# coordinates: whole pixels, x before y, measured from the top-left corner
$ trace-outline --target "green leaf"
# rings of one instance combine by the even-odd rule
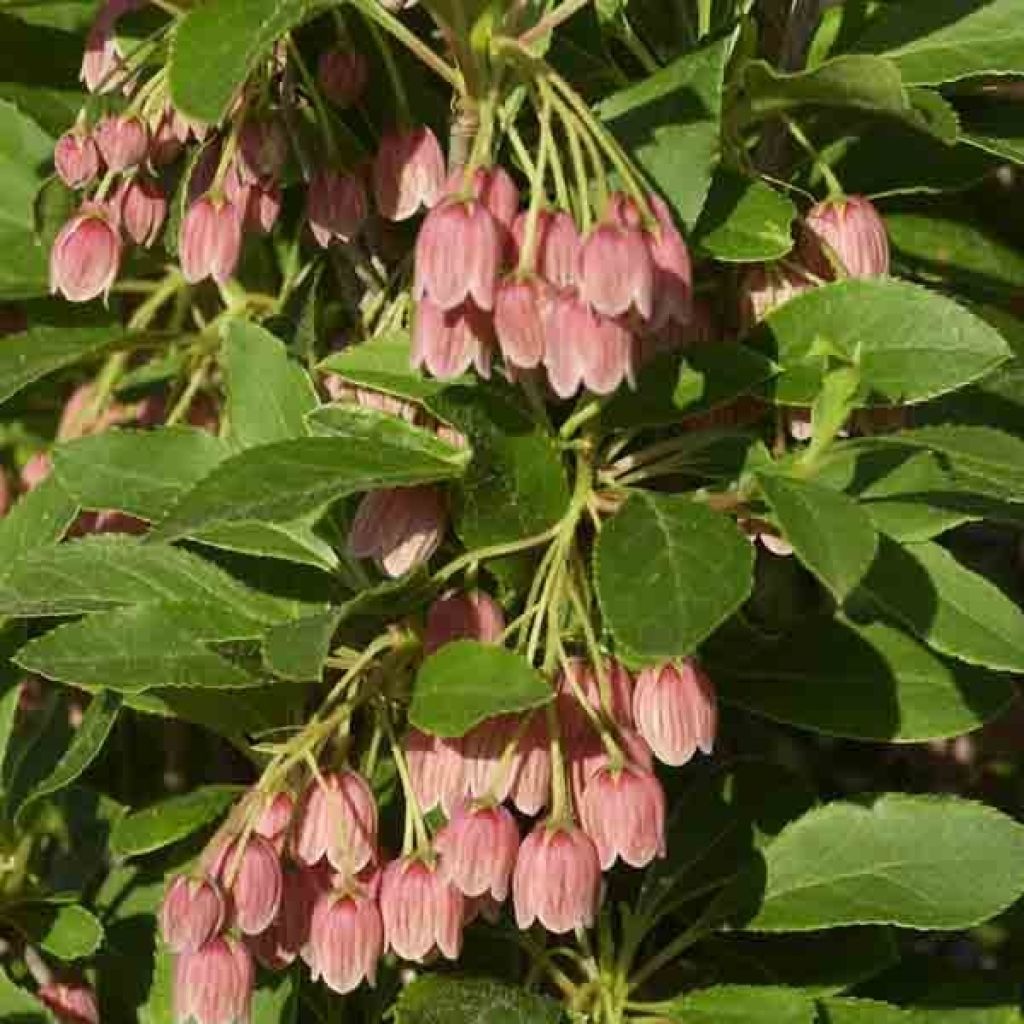
[[[550,683],[522,657],[502,647],[484,644],[470,640],[459,640],[445,645],[425,660],[416,677],[409,714],[412,723],[426,732],[449,737],[461,736],[483,720],[501,714],[528,710],[548,703],[554,695]]]
[[[9,977],[4,968],[0,966],[0,1018],[15,1024],[57,1024],[57,1020],[47,1008],[24,989],[16,985]]]
[[[1006,908],[1024,892],[1024,827],[989,807],[961,799],[886,794],[867,805],[838,802],[813,810],[789,827],[764,851],[764,890],[759,912],[743,927],[761,931],[797,931],[851,924],[893,924],[908,928],[953,930],[975,926]]]
[[[985,1008],[964,1005],[959,1007],[917,1007],[903,1008],[874,1000],[845,998],[827,998],[819,1003],[822,1013],[821,1024],[1019,1024],[1020,1014],[1016,1006]]]
[[[264,978],[253,993],[249,1017],[250,1024],[297,1024],[299,1007],[299,981],[295,971],[291,971]]]
[[[212,0],[190,11],[179,23],[171,46],[169,80],[174,105],[186,115],[213,124],[221,120],[233,98],[257,63],[269,55],[270,49],[279,37],[329,6],[326,0]]]
[[[29,326],[26,331],[5,337],[0,348],[0,402],[6,401],[29,384],[57,370],[100,353],[123,340],[125,336],[122,328],[103,309],[74,307],[62,302],[47,301],[32,304],[29,310]],[[2,211],[0,213],[0,240],[3,232]]]
[[[854,500],[839,492],[815,483],[771,473],[756,473],[756,478],[787,539],[800,559],[829,589],[838,601],[842,601],[863,578],[874,558],[878,541],[877,535],[867,515]]]
[[[46,952],[64,961],[76,960],[89,956],[95,952],[103,940],[103,927],[94,915],[80,905],[55,901],[22,902],[3,910],[3,916],[9,920],[33,942]]]
[[[410,485],[459,477],[464,469],[465,453],[442,457],[390,442],[371,429],[361,436],[301,438],[248,449],[223,462],[178,501],[152,533],[153,539],[176,539],[220,523],[244,520],[289,521],[352,493],[384,487]]]
[[[909,85],[931,85],[989,73],[1024,73],[1024,4],[1019,0],[930,0],[926,3],[898,4],[888,8],[871,22],[864,34],[857,40],[856,50],[885,54],[898,66],[904,82]]]
[[[195,533],[193,539],[201,544],[227,551],[310,566],[332,573],[339,567],[339,557],[330,544],[315,533],[309,517],[289,523],[275,523],[239,521],[214,524]]]
[[[260,682],[243,669],[217,655],[203,644],[206,612],[205,608],[176,605],[142,605],[94,615],[55,629],[23,646],[14,660],[24,669],[55,680],[89,689],[107,689],[128,693],[159,687],[246,688]]]
[[[33,121],[8,102],[0,99],[0,301],[46,295],[48,291],[48,255],[35,237],[34,208],[35,196],[43,177],[40,169],[50,167],[54,141]]]
[[[450,460],[466,457],[461,451],[438,437],[435,431],[415,426],[396,416],[386,412],[349,403],[338,403],[321,406],[310,414],[307,420],[317,433],[350,440],[358,444],[371,435],[385,443],[433,458]]]
[[[888,279],[849,279],[807,291],[772,311],[751,336],[751,343],[764,349],[784,370],[776,380],[775,400],[785,404],[809,405],[814,400],[827,367],[823,346],[857,366],[870,403],[907,403],[923,401],[977,380],[1004,361],[1011,353],[1004,340],[990,325],[945,297],[911,284]]]
[[[331,641],[341,619],[341,612],[338,608],[286,622],[273,627],[265,633],[262,640],[264,664],[271,673],[282,678],[298,681],[320,681],[323,672],[324,662],[330,651]]]
[[[240,447],[249,447],[307,435],[309,430],[304,417],[319,404],[312,383],[305,371],[289,357],[284,345],[266,330],[247,321],[231,320],[225,331],[224,354],[227,379],[227,410],[231,439]]]
[[[126,814],[116,821],[111,832],[109,843],[111,852],[115,857],[125,858],[152,853],[187,837],[217,819],[229,808],[244,790],[238,786],[218,785],[202,787],[183,795],[166,799],[143,809]]]
[[[667,1020],[684,1024],[815,1024],[816,1010],[813,1001],[803,993],[782,987],[725,985],[695,991],[671,1002],[661,1011]]]
[[[27,812],[33,804],[54,794],[77,780],[100,754],[115,724],[121,705],[119,695],[104,691],[93,698],[79,728],[74,733],[71,743],[52,772],[32,789],[17,810],[16,821],[23,821]]]
[[[691,230],[697,221],[708,193],[720,150],[719,140],[725,67],[732,49],[732,37],[728,36],[681,57],[644,80],[604,99],[597,108],[597,114],[646,173],[686,226]]]
[[[904,624],[935,650],[970,663],[1017,673],[1024,672],[1024,613],[992,583],[960,565],[947,550],[935,544],[923,543],[904,546],[883,539],[875,561],[863,582],[862,589],[878,606]]]
[[[333,354],[321,362],[317,368],[322,372],[335,374],[352,384],[415,402],[420,402],[443,391],[451,383],[424,376],[411,368],[411,340],[407,331],[391,331],[357,345],[353,345]]]
[[[797,213],[795,205],[789,198],[759,179],[749,179],[730,171],[720,170],[715,176],[705,205],[694,229],[694,242],[716,260],[731,263],[776,261],[789,253],[793,246],[792,225]]]
[[[403,988],[395,1006],[395,1024],[562,1024],[565,1018],[562,1006],[551,999],[491,979],[456,977],[427,973]]]
[[[1018,105],[1011,100],[1001,102],[984,101],[962,102],[957,107],[961,122],[961,137],[964,143],[1000,158],[1020,164],[1024,163],[1024,127],[1021,123]]]
[[[78,504],[70,496],[55,476],[51,475],[30,492],[22,496],[7,515],[0,522],[0,566],[8,566],[23,556],[42,546],[58,543],[78,514]]]
[[[228,456],[229,450],[223,442],[207,432],[192,428],[175,427],[152,431],[114,430],[83,438],[58,446],[54,451],[55,472],[62,485],[87,509],[115,509],[152,521],[159,520],[180,495],[200,481]]]
[[[722,700],[766,717],[830,735],[893,742],[914,742],[961,735],[1002,714],[1014,695],[1008,677],[940,657],[903,632],[880,621],[862,626],[836,619],[803,620],[794,631],[769,640],[749,630],[724,632],[702,654]]]
[[[603,616],[617,643],[640,660],[652,660],[688,655],[745,601],[752,588],[753,548],[729,519],[687,497],[636,492],[604,527],[600,535],[594,554],[594,575]]]
[[[560,453],[548,432],[523,411],[520,397],[509,387],[497,384],[453,385],[427,400],[427,407],[441,419],[455,426],[469,441],[472,454],[466,473],[455,489],[454,514],[456,532],[468,549],[515,541],[545,531],[560,520],[569,504],[569,493]]]

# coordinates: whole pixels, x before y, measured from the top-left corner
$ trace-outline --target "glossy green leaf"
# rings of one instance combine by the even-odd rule
[[[868,516],[855,501],[840,492],[801,479],[765,472],[757,474],[757,480],[786,537],[800,559],[830,590],[838,601],[842,601],[865,575],[874,558],[878,542],[876,533]]]
[[[443,736],[455,737],[463,735],[484,719],[500,714],[527,710],[548,703],[554,695],[550,683],[522,657],[504,648],[468,640],[460,640],[445,645],[425,660],[416,677],[409,713],[411,722],[424,731]]]
[[[681,1024],[815,1024],[816,1010],[813,1001],[804,993],[781,987],[760,986],[723,985],[709,988],[699,989],[669,1003],[662,1012],[667,1020]]]
[[[296,521],[280,523],[244,521],[217,523],[196,532],[192,539],[201,544],[232,552],[294,563],[333,572],[339,567],[339,557],[331,545],[316,533],[310,523],[310,516]]]
[[[890,924],[919,929],[959,929],[979,924],[1005,908],[1024,892],[1024,827],[990,807],[956,798],[887,794],[866,805],[837,802],[812,811],[789,827],[764,852],[764,890],[760,908],[745,928],[764,931],[796,931],[850,924]]]
[[[752,590],[753,549],[731,520],[687,497],[635,492],[617,514],[603,526],[594,554],[594,576],[606,626],[626,652],[643,661],[683,656],[690,653],[742,604]]]
[[[793,248],[792,224],[797,212],[794,203],[785,195],[759,179],[749,179],[730,171],[720,170],[715,176],[709,195],[694,230],[694,241],[714,259],[727,263],[765,262],[779,260]]]
[[[942,1007],[911,1007],[905,1008],[869,999],[835,997],[822,1000],[819,1004],[821,1011],[821,1024],[1019,1024],[1020,1014],[1016,1006],[1011,1005],[989,1008],[965,1005]]]
[[[540,995],[490,979],[457,977],[426,973],[403,989],[395,1006],[395,1024],[561,1024],[566,1019],[561,1004]]]
[[[4,969],[0,966],[0,1018],[15,1024],[57,1024],[57,1019],[47,1008],[27,991],[14,983]]]
[[[94,915],[80,905],[56,901],[21,902],[3,911],[2,915],[12,921],[18,929],[24,933],[43,950],[61,960],[68,961],[84,958],[94,953],[103,940],[103,927]]]
[[[180,796],[171,797],[142,809],[124,815],[116,821],[110,835],[110,851],[115,856],[125,858],[151,853],[187,837],[215,820],[229,808],[242,792],[242,787],[219,785],[202,787]]]
[[[78,514],[78,503],[73,500],[55,476],[51,475],[34,489],[20,498],[6,516],[0,519],[0,566],[8,566],[23,556],[42,546],[59,542]]]
[[[861,588],[880,608],[900,621],[935,650],[971,663],[1015,673],[1024,672],[1024,615],[1016,604],[985,578],[961,566],[949,552],[936,544],[924,543],[902,546],[883,539],[877,557]]]
[[[325,660],[329,653],[332,639],[341,618],[340,609],[292,620],[273,627],[265,633],[262,640],[264,664],[274,675],[287,679],[299,681],[318,681],[322,676]]]
[[[232,320],[225,329],[224,353],[227,382],[227,410],[231,440],[239,447],[249,447],[307,435],[309,431],[305,418],[317,405],[317,397],[311,381],[301,366],[289,357],[283,344],[263,328],[243,320]]]
[[[464,454],[437,436],[436,430],[415,426],[389,413],[351,403],[336,403],[321,406],[311,413],[308,420],[317,433],[350,440],[355,443],[359,443],[368,436],[372,436],[381,442],[415,452],[421,452],[431,458],[446,459],[465,458]]]
[[[894,742],[912,742],[961,735],[1002,714],[1014,696],[1007,676],[943,658],[900,630],[879,621],[862,626],[831,618],[804,620],[791,632],[769,640],[751,631],[725,631],[702,654],[722,699],[759,715],[829,735]]]
[[[728,36],[681,57],[644,80],[604,99],[597,108],[597,114],[646,173],[688,228],[695,226],[705,201],[719,156],[719,137],[725,67],[732,47],[732,38]]]

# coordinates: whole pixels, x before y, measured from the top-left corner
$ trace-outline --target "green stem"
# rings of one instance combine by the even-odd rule
[[[697,0],[698,16],[697,34],[699,40],[710,34],[712,21],[712,12],[713,0]]]
[[[549,34],[556,28],[591,3],[591,0],[564,0],[561,4],[542,18],[533,26],[519,36],[519,43],[527,46]]]
[[[424,855],[430,851],[430,839],[410,776],[405,756],[397,737],[387,709],[383,708],[381,712],[381,719],[392,750],[392,754],[398,775],[403,789],[406,806],[410,810],[416,842],[417,852]]]
[[[361,11],[363,18],[372,37],[381,54],[385,69],[394,92],[400,120],[403,124],[412,124],[412,114],[407,92],[398,69],[390,43],[381,31],[377,21]]]
[[[539,113],[540,127],[540,142],[536,166],[530,181],[531,193],[519,263],[519,271],[533,270],[535,265],[538,240],[537,226],[540,213],[545,198],[544,183],[549,154],[552,148],[551,115],[550,94],[542,94],[542,105]]]
[[[830,198],[842,198],[845,194],[841,184],[831,167],[823,158],[794,119],[788,116],[783,116],[783,120],[791,136],[808,154],[826,182]]]

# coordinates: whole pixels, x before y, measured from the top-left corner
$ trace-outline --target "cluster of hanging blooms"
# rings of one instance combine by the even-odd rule
[[[338,750],[326,752],[314,768],[297,764],[281,778],[275,764],[239,803],[189,872],[170,881],[159,917],[162,939],[175,958],[174,990],[177,1019],[219,1024],[245,1019],[257,964],[275,972],[299,960],[332,990],[342,995],[375,980],[379,960],[386,955],[416,963],[437,955],[454,960],[461,952],[464,930],[479,916],[495,922],[511,899],[511,918],[521,930],[536,924],[557,935],[593,924],[602,899],[602,874],[620,862],[638,869],[665,855],[666,800],[653,760],[677,767],[713,749],[717,707],[712,685],[695,661],[665,663],[633,675],[611,657],[596,663],[570,656],[552,682],[556,699],[547,709],[486,719],[458,740],[429,735],[410,725],[393,750],[407,805],[405,845],[395,855],[382,848],[377,803],[369,783]],[[499,644],[507,625],[502,607],[484,590],[452,590],[430,606],[421,643],[427,655],[460,638]]]

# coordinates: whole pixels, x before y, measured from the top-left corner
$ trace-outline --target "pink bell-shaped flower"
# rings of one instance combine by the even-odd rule
[[[167,198],[159,184],[151,178],[137,176],[124,183],[118,193],[116,201],[119,205],[121,226],[125,234],[137,244],[148,248],[155,242],[163,227],[168,211]]]
[[[449,823],[438,833],[435,846],[441,858],[441,869],[445,876],[464,896],[474,898],[489,893],[499,904],[507,898],[519,844],[519,833],[515,820],[509,811],[501,805],[485,804],[458,808]]]
[[[156,120],[150,122],[149,162],[155,168],[164,167],[174,162],[180,155],[189,137],[189,123],[169,104]]]
[[[353,876],[375,858],[377,842],[377,806],[371,790],[362,776],[350,769],[339,773],[332,773],[311,781],[305,793],[296,818],[293,853],[297,860],[312,867],[325,857],[337,871]]]
[[[52,980],[41,986],[37,992],[37,998],[49,1009],[60,1024],[100,1024],[99,1006],[94,990],[84,982]],[[15,1013],[15,1021],[19,1017]]]
[[[422,485],[414,487],[392,488],[370,492],[361,501],[354,517],[348,539],[350,552],[357,558],[372,558],[386,575],[396,578],[427,562],[440,543],[446,527],[447,516],[443,492],[435,486]]]
[[[828,199],[813,206],[804,219],[800,251],[809,268],[825,280],[835,279],[837,271],[851,277],[887,276],[890,264],[890,249],[884,221],[873,204],[864,196],[849,196],[837,199]]]
[[[369,75],[369,65],[364,55],[353,49],[334,49],[323,52],[319,60],[317,70],[317,80],[320,87],[329,100],[340,108],[347,108],[358,102],[364,91]]]
[[[422,208],[431,208],[442,194],[446,176],[444,156],[437,138],[429,128],[420,127],[411,130],[390,132],[382,137],[373,165],[373,188],[376,205],[382,216],[393,221],[403,221],[413,216]]]
[[[519,928],[525,930],[538,920],[549,932],[561,934],[594,924],[599,906],[601,875],[597,851],[591,839],[580,829],[573,825],[545,822],[537,825],[521,845],[513,876],[513,895],[516,921]]]
[[[689,252],[681,235],[675,226],[668,208],[661,198],[651,194],[649,201],[657,219],[657,227],[646,233],[647,244],[654,271],[652,317],[652,326],[655,330],[669,323],[688,324],[692,317],[692,264]]]
[[[386,945],[401,958],[420,963],[435,949],[449,959],[456,959],[461,951],[464,897],[447,879],[436,864],[430,864],[415,855],[392,861],[385,869],[381,880],[380,903]]]
[[[598,313],[611,317],[623,315],[634,309],[645,320],[650,320],[653,308],[654,269],[643,233],[639,228],[626,228],[614,223],[604,222],[595,227],[584,241],[580,250],[578,266],[578,283],[581,297]]]
[[[93,137],[103,160],[109,170],[115,172],[121,172],[141,164],[146,159],[149,143],[148,129],[142,119],[133,115],[108,115],[99,121],[94,130]]]
[[[229,916],[244,935],[258,935],[270,926],[277,915],[281,903],[283,882],[281,863],[276,849],[270,841],[254,833],[245,838],[220,842],[210,863],[210,873],[220,883],[228,897]]]
[[[207,878],[191,878],[185,875],[178,875],[171,883],[164,897],[159,916],[160,931],[165,943],[172,953],[194,952],[219,933],[225,921],[226,910],[224,898],[218,886]]]
[[[384,926],[377,900],[357,889],[324,893],[320,896],[314,908],[310,930],[309,955],[314,980],[322,978],[326,985],[336,993],[344,995],[354,990],[365,980],[372,986],[375,982],[377,965],[384,949]]]
[[[248,1020],[254,976],[252,959],[244,944],[229,936],[212,939],[196,952],[180,954],[175,964],[173,998],[175,1018],[181,1024],[245,1024]]]
[[[283,970],[295,961],[296,957],[308,948],[313,911],[318,898],[329,889],[330,873],[321,866],[314,868],[285,863],[283,867],[283,880],[281,904],[274,922],[259,935],[246,937],[247,946],[258,962],[269,970]]]
[[[529,815],[537,814],[547,805],[551,795],[552,781],[552,765],[549,735],[544,713],[534,713],[519,742],[513,767],[509,796],[514,805],[523,813]]]
[[[179,254],[182,272],[188,283],[196,283],[211,276],[219,284],[225,284],[235,272],[240,257],[242,240],[240,210],[227,200],[208,194],[193,202],[185,214],[180,231]]]
[[[740,321],[743,328],[748,329],[765,317],[769,313],[797,295],[814,287],[814,283],[803,268],[789,263],[774,264],[756,264],[748,270],[741,281],[739,290],[740,310]]]
[[[559,398],[571,398],[584,383],[595,394],[609,394],[633,374],[632,335],[619,321],[597,314],[574,289],[565,289],[553,296],[545,324],[544,363],[552,389]]]
[[[288,138],[282,122],[274,117],[263,117],[246,121],[239,135],[237,162],[239,179],[244,184],[276,180],[280,175],[288,156]]]
[[[461,749],[461,740],[440,738],[410,727],[404,739],[403,747],[414,793],[421,812],[425,813],[439,806],[448,816],[469,794],[466,762]]]
[[[604,660],[605,690],[602,691],[599,675],[593,664],[582,658],[570,658],[567,666],[558,673],[555,685],[559,718],[564,737],[570,742],[579,737],[593,732],[590,716],[580,702],[580,695],[594,712],[604,710],[619,728],[630,728],[633,724],[633,681],[628,671],[613,657]]]
[[[513,366],[523,369],[530,369],[539,365],[543,360],[545,344],[545,323],[550,297],[550,288],[541,277],[509,277],[500,282],[496,292],[494,312],[494,328],[498,344],[506,361]]]
[[[438,597],[428,610],[424,646],[426,653],[432,653],[447,643],[459,639],[472,639],[487,643],[500,643],[505,627],[505,616],[501,607],[486,591],[476,590],[465,591],[451,590]]]
[[[465,776],[469,793],[475,797],[494,797],[499,800],[505,799],[513,782],[513,774],[509,772],[499,779],[498,774],[509,745],[515,737],[522,721],[515,715],[503,714],[488,718],[474,727],[462,737],[460,746],[465,764]]]
[[[673,663],[645,668],[638,677],[634,693],[633,710],[637,728],[659,760],[668,765],[680,766],[688,762],[698,749],[707,754],[712,753],[717,726],[717,710],[714,689],[708,677],[691,658],[679,665]]]
[[[85,203],[79,210],[59,231],[51,249],[49,267],[51,293],[59,293],[72,302],[85,302],[102,295],[106,297],[119,271],[122,247],[119,233],[110,213],[104,206],[94,203]]]
[[[268,797],[263,797],[260,811],[254,825],[254,832],[267,839],[276,846],[283,840],[290,826],[295,810],[295,800],[288,790],[281,790]]]
[[[429,299],[423,299],[417,303],[413,331],[412,368],[424,367],[431,374],[441,379],[451,379],[464,373],[473,365],[484,378],[490,376],[491,358],[495,343],[493,318],[470,301],[448,310],[443,310]]]
[[[473,197],[481,201],[497,222],[507,230],[511,229],[519,208],[519,191],[513,179],[501,164],[485,168],[477,168],[467,176],[464,170],[458,169],[449,174],[444,195],[457,198]]]
[[[415,254],[415,275],[413,293],[417,300],[426,298],[442,310],[451,310],[470,299],[482,310],[489,311],[493,309],[498,272],[501,265],[502,245],[497,222],[482,201],[449,199],[436,206],[426,217],[417,238]]]
[[[327,248],[333,239],[337,239],[346,244],[353,240],[363,225],[368,213],[367,199],[364,187],[358,177],[323,168],[316,173],[309,183],[307,195],[307,216],[314,238],[321,247]]]
[[[665,794],[657,777],[649,770],[628,763],[618,768],[604,766],[591,775],[583,791],[580,809],[583,828],[594,842],[602,870],[608,870],[618,858],[635,868],[644,867],[656,857],[665,857]]]
[[[90,135],[81,131],[73,130],[67,132],[59,138],[55,146],[54,155],[55,167],[58,175],[65,185],[74,189],[83,188],[95,179],[100,170],[100,156],[98,148]]]
[[[80,77],[89,92],[112,92],[125,85],[123,70],[123,58],[116,32],[117,22],[123,14],[142,7],[145,0],[107,0],[102,5],[86,37],[86,45],[81,66]]]

